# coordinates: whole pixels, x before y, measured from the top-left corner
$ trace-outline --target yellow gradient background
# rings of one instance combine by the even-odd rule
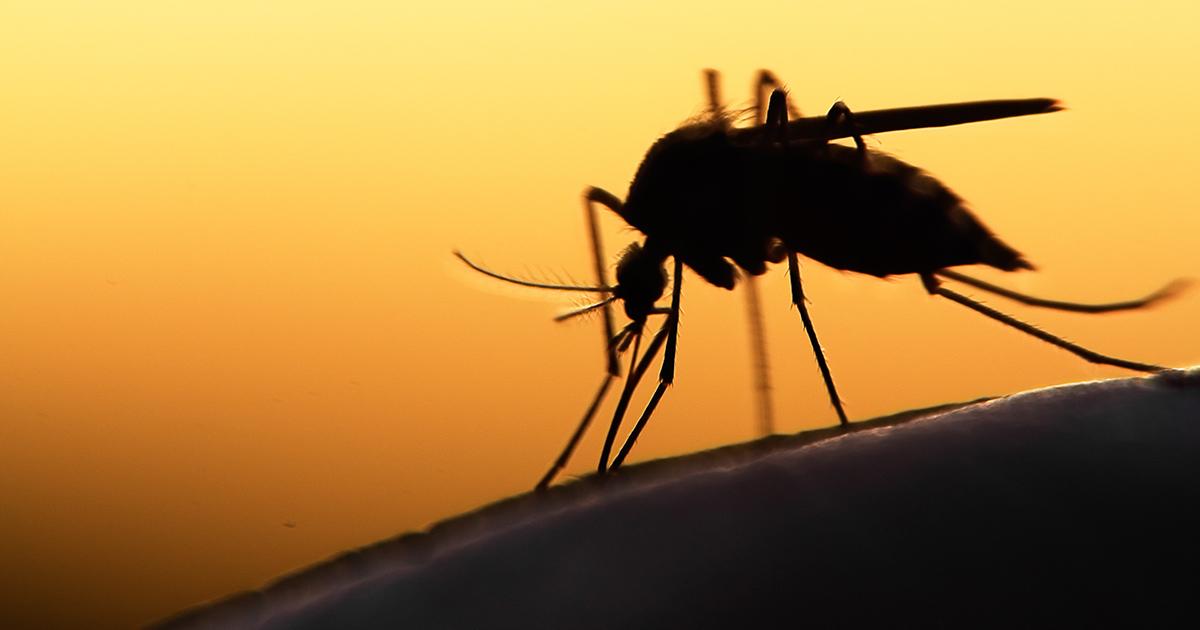
[[[1094,302],[1140,295],[1172,277],[1200,275],[1200,205],[1194,191],[1200,139],[1196,3],[1189,2],[654,3],[253,2],[16,2],[0,6],[0,588],[0,627],[128,627],[243,588],[326,557],[528,489],[559,449],[599,381],[602,365],[596,319],[556,325],[549,318],[574,304],[572,297],[510,288],[471,274],[449,255],[457,247],[500,271],[591,279],[579,194],[589,184],[622,194],[652,140],[702,109],[702,67],[722,70],[726,102],[744,107],[755,69],[769,67],[785,80],[802,111],[821,114],[836,98],[862,109],[991,98],[1046,96],[1064,99],[1070,111],[1034,118],[876,136],[871,143],[933,172],[969,200],[986,223],[1041,268],[1037,273],[978,275],[1040,295]],[[913,277],[888,281],[834,272],[809,261],[803,270],[815,320],[852,418],[1084,379],[1122,377],[924,293]],[[755,433],[743,298],[705,285],[694,275],[685,278],[678,380],[633,454],[636,461],[749,439]],[[1200,295],[1192,293],[1151,312],[1090,317],[990,303],[1103,352],[1174,367],[1200,362]],[[835,421],[779,266],[761,282],[781,432],[828,425]],[[610,257],[638,236],[607,215],[604,223]],[[570,473],[590,471],[599,448],[597,431],[584,442]]]

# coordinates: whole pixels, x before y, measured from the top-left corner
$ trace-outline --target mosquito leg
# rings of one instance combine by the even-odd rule
[[[763,68],[759,73],[753,88],[755,103],[755,116],[756,124],[761,125],[767,121],[766,110],[767,95],[777,89],[783,89],[783,85],[773,73]],[[796,119],[801,117],[800,111],[787,101],[787,110],[791,118]]]
[[[601,385],[579,424],[562,451],[550,468],[535,486],[535,490],[540,491],[545,490],[557,475],[566,465],[587,428],[590,424],[599,405],[606,394],[614,378],[612,374],[606,373]]]
[[[764,126],[766,133],[766,142],[771,143],[777,142],[786,148],[788,115],[788,100],[786,92],[777,88],[770,95]]]
[[[759,423],[759,434],[765,436],[775,433],[775,426],[771,392],[770,371],[766,342],[765,327],[762,314],[761,303],[756,281],[748,274],[742,284],[745,295],[751,345],[751,357],[753,364]]]
[[[1066,311],[1088,313],[1103,313],[1144,308],[1176,296],[1188,286],[1189,282],[1185,280],[1175,280],[1146,296],[1132,300],[1101,304],[1086,304],[1038,298],[1021,293],[946,269],[940,269],[934,274],[1028,305]]]
[[[799,264],[795,252],[788,252],[789,274],[791,283],[792,297],[793,304],[797,306],[805,329],[816,357],[830,400],[836,411],[841,425],[846,427],[849,423],[843,408],[842,402],[837,392],[829,369],[806,306],[799,273]]]
[[[761,312],[761,302],[754,274],[746,274],[741,283],[746,301],[746,309],[750,335],[750,349],[755,382],[757,413],[760,435],[774,434],[774,422],[770,391],[770,380],[763,319]],[[772,91],[765,121],[766,134],[763,139],[765,143],[779,142],[781,147],[786,148],[787,113],[791,108],[786,93],[781,89],[777,88]],[[760,75],[756,106],[757,114],[762,121],[762,86],[777,84],[770,72],[763,69]]]
[[[603,474],[607,471],[609,457],[619,429],[633,393],[647,369],[666,339],[669,328],[665,326],[657,332],[646,350],[646,354],[639,363],[637,356],[637,349],[640,342],[641,332],[635,332],[634,351],[630,363],[630,370],[616,409],[601,453],[601,457],[597,469],[599,474]]]
[[[619,468],[639,436],[662,397],[670,383],[661,379],[654,393],[622,447],[610,465],[609,470],[614,471]],[[646,359],[650,359],[658,350],[656,346],[653,350],[648,349]]]
[[[866,147],[862,137],[858,130],[858,126],[855,120],[853,113],[847,105],[841,101],[836,101],[827,113],[826,119],[830,128],[836,128],[840,125],[844,125],[849,130],[861,158],[865,158],[866,154]]]
[[[565,467],[583,435],[591,423],[598,408],[606,394],[615,376],[606,373],[605,378],[580,422],[561,453],[535,487],[537,491],[546,489],[558,473]],[[609,342],[610,346],[616,348],[618,353],[622,352],[627,348],[632,336],[635,326],[630,324],[619,331]]]
[[[623,417],[633,392],[636,388],[639,377],[636,370],[638,359],[638,353],[643,332],[639,329],[631,333],[630,337],[633,339],[633,350],[631,355],[629,372],[615,411],[601,454],[597,469],[599,474],[604,474],[607,468],[610,452]]]
[[[944,297],[1002,323],[1074,354],[1089,362],[1114,366],[1142,372],[1156,372],[1165,369],[1159,366],[1128,361],[1100,354],[1046,332],[941,286],[938,280],[930,273],[920,275],[928,293]]]
[[[588,226],[592,249],[594,269],[600,286],[609,286],[605,269],[605,262],[594,203],[599,203],[608,207],[619,215],[623,204],[617,197],[599,188],[589,187],[584,194],[585,217]],[[616,353],[610,342],[614,335],[612,308],[609,304],[605,304],[602,309],[604,327],[603,331],[606,348],[606,367],[609,374],[614,376],[620,374]]]
[[[648,420],[654,411],[665,392],[669,384],[664,381],[660,381],[657,387],[623,446],[613,460],[611,465],[610,470],[615,471],[619,468],[630,451]]]
[[[675,256],[673,279],[672,302],[665,327],[668,331],[667,345],[662,366],[660,372],[660,379],[668,384],[673,383],[677,347],[678,329],[680,310],[682,276],[683,272],[683,261]]]
[[[710,112],[713,116],[719,116],[722,110],[720,99],[719,73],[713,69],[704,69],[704,74],[708,104]]]
[[[611,470],[617,470],[632,448],[668,387],[673,383],[681,293],[682,261],[676,257],[671,310],[663,329],[668,331],[667,346],[660,372],[660,381],[650,400],[611,465]],[[648,350],[647,359],[653,354]],[[664,331],[660,330],[659,335]]]

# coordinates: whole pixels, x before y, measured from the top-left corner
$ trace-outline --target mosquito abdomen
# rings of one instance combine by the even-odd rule
[[[964,201],[930,174],[886,154],[871,151],[864,160],[856,150],[836,144],[803,152],[792,152],[786,159],[791,176],[783,181],[787,191],[773,213],[775,227],[788,248],[835,268],[860,272],[881,277],[895,274],[922,273],[956,265],[985,264],[1009,271],[1032,267],[1018,251],[998,239],[966,206]]]

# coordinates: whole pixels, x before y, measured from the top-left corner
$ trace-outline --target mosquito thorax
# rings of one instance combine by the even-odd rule
[[[614,297],[622,300],[626,314],[631,320],[642,321],[654,310],[655,304],[664,294],[667,282],[667,274],[663,265],[664,259],[654,255],[637,243],[633,243],[623,251],[618,262],[616,272],[617,284],[614,290]]]
[[[659,139],[647,153],[632,182],[621,215],[631,225],[646,235],[645,247],[677,258],[711,284],[731,290],[736,281],[736,271],[727,259],[733,259],[761,274],[765,234],[761,206],[748,203],[757,192],[747,185],[747,150],[733,142],[725,126],[717,124],[695,124],[678,129]]]
[[[692,125],[674,131],[659,139],[647,153],[637,171],[629,189],[623,214],[625,220],[649,236],[657,235],[665,237],[679,232],[710,227],[710,223],[723,225],[728,219],[729,209],[739,207],[740,185],[739,151],[731,142],[723,127],[715,125]]]

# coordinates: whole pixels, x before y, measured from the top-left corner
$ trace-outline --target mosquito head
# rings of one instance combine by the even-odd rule
[[[663,295],[668,281],[662,258],[652,255],[639,244],[633,243],[621,254],[616,271],[617,284],[613,294],[615,298],[622,300],[626,314],[632,321],[644,321],[655,308],[655,304]]]

